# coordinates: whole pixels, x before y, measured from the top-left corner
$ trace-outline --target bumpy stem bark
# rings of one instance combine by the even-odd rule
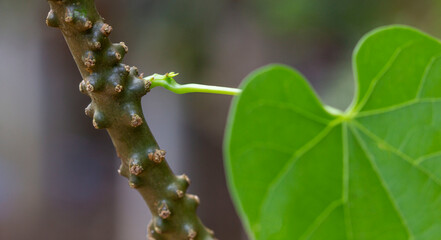
[[[98,13],[93,0],[48,0],[51,9],[46,20],[48,26],[60,28],[83,78],[79,87],[81,92],[87,95],[92,99],[91,103],[85,110],[86,115],[93,118],[93,126],[98,129],[106,129],[110,136],[122,163],[118,172],[129,180],[129,185],[140,193],[149,207],[153,217],[148,229],[148,239],[166,240],[193,239],[214,239],[213,232],[205,227],[197,216],[196,211],[199,201],[197,196],[185,193],[191,181],[185,175],[175,176],[165,160],[165,151],[159,149],[158,145],[145,121],[140,102],[142,96],[150,90],[151,82],[142,78],[135,67],[130,67],[120,62],[128,51],[127,46],[123,43],[112,44],[108,37],[113,28],[105,23]]]

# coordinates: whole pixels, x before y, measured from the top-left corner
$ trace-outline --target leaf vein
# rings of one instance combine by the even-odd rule
[[[411,46],[415,41],[413,40],[405,43],[397,47],[396,49],[383,68],[371,81],[371,83],[368,88],[365,95],[358,105],[356,107],[356,112],[359,112],[365,105],[370,98],[377,84],[385,75],[391,68],[398,58],[398,57],[403,50],[404,49]]]
[[[376,115],[393,112],[393,111],[400,110],[413,105],[415,104],[424,103],[439,103],[441,102],[441,98],[426,98],[422,99],[415,99],[408,101],[395,105],[383,108],[357,113],[356,118],[369,116]]]
[[[429,73],[432,68],[435,61],[441,57],[441,56],[436,56],[432,57],[426,67],[422,78],[420,81],[420,82],[415,99],[420,99],[421,94],[424,86],[427,80]]]
[[[271,182],[268,186],[267,190],[263,196],[261,205],[260,206],[260,216],[261,216],[263,209],[263,205],[265,201],[269,196],[271,192],[278,184],[289,171],[295,164],[299,158],[310,150],[324,139],[331,131],[334,127],[336,125],[332,124],[328,124],[320,133],[316,135],[316,137],[312,139],[296,151],[293,154],[287,162],[279,173]]]
[[[353,239],[353,230],[352,223],[349,206],[348,204],[349,194],[349,160],[348,133],[348,128],[347,123],[343,123],[342,126],[342,134],[343,156],[343,162],[342,167],[343,165],[342,173],[343,171],[342,186],[342,200],[344,204],[344,218],[346,235],[349,240]]]
[[[380,182],[387,195],[400,219],[403,225],[408,232],[410,239],[414,239],[413,234],[406,220],[402,214],[401,210],[398,205],[396,201],[393,197],[391,192],[386,183],[381,175],[377,165],[373,159],[374,159],[367,146],[363,139],[361,137],[356,130],[351,127],[351,131],[357,139],[362,149],[365,153],[370,163]],[[360,129],[358,125],[357,124],[357,128],[361,130],[362,131],[364,130]]]
[[[304,234],[301,235],[300,240],[305,240],[311,237],[313,234],[321,225],[330,215],[336,208],[343,204],[341,200],[342,199],[337,199],[329,204],[318,216],[311,224],[307,229]]]
[[[379,137],[373,133],[371,132],[359,123],[355,121],[354,122],[354,123],[357,127],[359,129],[375,142],[383,144],[385,146],[385,150],[389,151],[400,157],[402,160],[407,162],[413,166],[415,168],[420,171],[424,174],[437,185],[441,188],[441,181],[430,173],[417,164],[416,165],[417,160],[415,160],[409,156],[395,148],[387,142],[383,140]]]
[[[425,155],[422,156],[417,159],[416,158],[415,164],[418,165],[422,164],[425,161],[431,158],[441,156],[441,151],[437,151],[439,152],[435,152]]]

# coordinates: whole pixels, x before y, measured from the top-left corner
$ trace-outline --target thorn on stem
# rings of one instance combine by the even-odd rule
[[[150,92],[152,83],[152,81],[153,77],[151,80],[145,80],[145,88],[146,92]]]
[[[163,219],[167,219],[171,214],[171,213],[166,203],[165,202],[161,202],[163,203],[159,206],[158,211],[158,215]]]
[[[93,41],[93,45],[94,49],[98,50],[101,49],[101,43],[99,41],[95,41],[94,43]]]
[[[103,33],[105,36],[109,36],[113,29],[111,26],[105,23],[106,24],[103,24],[100,30],[102,34]]]
[[[165,150],[156,149],[154,153],[149,153],[148,156],[150,160],[158,164],[162,162],[165,158],[166,152]]]
[[[138,68],[134,66],[130,68],[130,73],[135,76],[139,76]]]
[[[116,52],[115,53],[115,57],[118,61],[122,59],[122,57],[120,53]]]
[[[59,27],[58,19],[56,17],[54,12],[52,11],[54,10],[50,10],[47,16],[46,21],[47,26],[52,27]]]
[[[69,23],[73,21],[73,16],[68,13],[66,13],[65,19],[64,17],[65,22]]]
[[[127,53],[129,49],[128,50],[128,46],[123,42],[120,42],[120,44],[124,49],[126,53]]]
[[[96,59],[95,58],[91,52],[88,52],[86,57],[84,59],[84,65],[88,68],[94,67],[96,63]]]
[[[89,117],[93,117],[94,113],[94,111],[92,105],[93,104],[89,104],[85,109],[85,115]]]
[[[95,129],[99,129],[99,127],[95,119],[93,119],[93,125]]]
[[[97,129],[103,129],[109,127],[110,125],[107,118],[105,117],[103,113],[98,110],[100,109],[94,109],[93,118],[93,126]]]
[[[191,182],[190,178],[185,174],[182,174],[181,176],[189,185]]]
[[[90,29],[94,26],[93,25],[92,21],[88,20],[84,23],[84,27],[87,29],[85,30]]]
[[[143,122],[142,118],[138,115],[137,114],[133,114],[131,120],[131,126],[136,128],[136,127],[140,126]]]
[[[184,196],[184,192],[181,190],[176,190],[176,195],[177,193],[178,198],[183,198]]]
[[[138,186],[134,183],[129,181],[129,186],[134,189],[138,188],[136,187]]]
[[[154,226],[154,231],[159,234],[163,233],[162,232],[160,228],[156,226]]]
[[[214,231],[208,228],[205,228],[208,233],[212,236],[214,236]]]
[[[82,80],[79,85],[79,91],[82,93],[86,93],[86,88],[85,90],[86,82],[83,80]]]
[[[116,90],[114,91],[118,93],[122,92],[123,88],[123,86],[119,84],[117,85],[116,85],[114,90]]]
[[[188,239],[190,240],[194,240],[196,238],[197,234],[197,233],[194,229],[190,229],[188,232]]]
[[[200,204],[200,200],[198,196],[196,195],[191,194],[187,194],[187,197],[190,199],[194,200],[198,206]]]
[[[94,87],[89,81],[86,86],[86,90],[89,92],[93,92],[94,91]]]
[[[138,164],[132,164],[130,168],[130,173],[137,176],[141,174],[144,170],[142,166]]]

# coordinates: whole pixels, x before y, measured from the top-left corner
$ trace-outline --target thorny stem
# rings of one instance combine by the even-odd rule
[[[92,101],[85,110],[86,115],[93,118],[93,126],[97,129],[107,129],[121,161],[121,166],[118,172],[129,180],[129,185],[141,194],[153,215],[148,228],[148,240],[214,240],[214,233],[204,226],[196,214],[196,209],[199,204],[199,197],[185,193],[191,181],[186,175],[175,176],[165,160],[165,151],[160,149],[146,122],[141,106],[141,97],[150,90],[151,82],[142,78],[138,73],[137,68],[120,63],[129,48],[123,43],[112,44],[108,38],[113,28],[105,23],[97,11],[93,0],[48,0],[51,9],[46,20],[48,26],[60,28],[83,78],[79,87],[80,91],[90,97]]]
[[[241,89],[224,87],[204,85],[200,84],[185,84],[181,85],[176,82],[173,77],[177,76],[178,73],[171,72],[164,75],[154,74],[143,79],[151,82],[151,88],[159,86],[163,87],[166,89],[178,94],[193,93],[197,92],[202,93],[207,93],[229,95],[237,95],[241,93]]]

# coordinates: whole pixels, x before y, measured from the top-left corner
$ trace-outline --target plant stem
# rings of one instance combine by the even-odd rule
[[[178,94],[193,93],[199,92],[200,93],[207,93],[229,95],[237,95],[241,93],[241,89],[225,87],[214,86],[198,84],[190,83],[192,84],[185,84],[181,85],[176,82],[173,77],[178,75],[177,73],[171,72],[164,75],[154,74],[143,79],[151,82],[151,88],[159,86],[163,87],[166,89]]]
[[[48,26],[60,28],[83,78],[79,87],[81,92],[89,96],[93,100],[85,110],[86,115],[93,118],[93,126],[97,129],[107,129],[121,161],[121,166],[118,172],[129,180],[129,185],[140,193],[147,204],[152,214],[152,219],[148,228],[148,240],[179,240],[183,239],[194,240],[214,240],[213,232],[205,227],[196,214],[196,209],[199,204],[199,197],[185,193],[191,181],[186,175],[175,176],[165,160],[165,151],[160,149],[146,122],[141,106],[141,97],[147,93],[150,89],[151,82],[143,79],[138,73],[137,68],[120,63],[129,48],[123,43],[112,44],[108,38],[113,28],[105,23],[97,11],[93,0],[48,0],[51,9],[46,20]]]

